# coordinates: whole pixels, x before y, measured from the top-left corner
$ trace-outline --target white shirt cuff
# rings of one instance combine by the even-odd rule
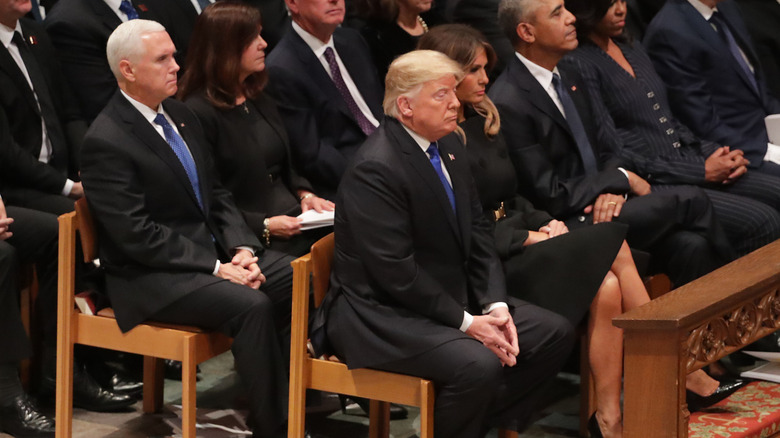
[[[64,196],[69,196],[71,192],[74,185],[74,181],[67,179],[61,193]]]
[[[474,318],[472,315],[465,311],[464,312],[464,317],[461,325],[459,329],[461,331],[465,333],[468,329],[472,323]]]
[[[772,143],[767,143],[767,151],[764,157],[764,161],[768,161],[780,164],[780,146]]]
[[[217,259],[215,266],[215,268],[212,274],[212,275],[216,276],[218,274],[220,266],[221,266],[221,262],[218,260]]]
[[[498,308],[505,308],[509,309],[507,303],[503,302],[495,302],[488,305],[484,306],[483,307],[483,314],[488,314],[492,311]]]
[[[237,252],[239,250],[246,250],[250,252],[253,256],[255,255],[255,251],[252,247],[246,246],[238,246],[234,249],[235,251],[233,252]]]

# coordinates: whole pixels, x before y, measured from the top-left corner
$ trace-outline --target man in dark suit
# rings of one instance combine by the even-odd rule
[[[453,91],[463,70],[440,52],[414,51],[397,58],[389,68],[384,108],[388,117],[357,153],[338,190],[335,225],[336,245],[331,290],[313,331],[314,337],[325,318],[327,335],[337,355],[351,368],[369,367],[432,379],[436,388],[434,427],[436,435],[450,438],[483,436],[491,426],[523,430],[545,382],[556,374],[572,347],[573,328],[562,316],[506,296],[503,272],[492,242],[491,229],[481,209],[462,144],[451,132],[457,127],[458,100]]]
[[[567,53],[578,46],[573,15],[566,10],[562,0],[537,0],[530,2],[503,0],[499,9],[499,20],[518,53],[490,90],[490,95],[501,113],[503,132],[516,170],[521,193],[538,207],[565,221],[570,229],[588,224],[615,220],[629,224],[627,240],[632,247],[650,252],[652,257],[678,286],[708,272],[732,256],[732,250],[722,230],[715,220],[710,201],[701,189],[685,186],[651,192],[649,184],[633,172],[629,163],[612,160],[602,164],[598,157],[599,147],[613,150],[618,146],[600,144],[594,149],[596,130],[592,120],[587,94],[577,73],[561,69],[557,63]]]
[[[367,44],[355,30],[339,27],[344,18],[344,0],[285,0],[293,19],[292,30],[288,31],[267,59],[269,82],[268,90],[276,99],[289,136],[291,149],[296,164],[302,175],[311,182],[315,193],[327,199],[333,198],[342,175],[355,152],[365,139],[376,127],[381,116],[381,89]]]
[[[39,24],[23,16],[31,9],[30,1],[17,1],[0,10],[0,99],[11,134],[12,144],[5,146],[10,150],[5,156],[14,163],[9,168],[12,174],[4,176],[5,184],[5,200],[7,204],[50,212],[57,215],[73,210],[73,199],[82,196],[81,184],[78,180],[78,152],[86,128],[68,86],[62,78],[60,66],[56,59],[56,53],[48,37]]]
[[[451,16],[446,17],[452,22],[466,24],[479,30],[487,39],[495,51],[498,57],[497,63],[490,72],[491,79],[495,79],[504,69],[506,64],[514,57],[514,50],[511,43],[502,30],[498,23],[497,16],[498,6],[501,0],[450,0],[448,7],[451,11]]]
[[[228,192],[218,183],[198,119],[182,103],[168,98],[176,92],[178,66],[173,57],[176,48],[160,23],[146,20],[132,20],[117,27],[107,43],[108,60],[120,88],[90,127],[84,142],[82,175],[97,225],[101,265],[105,270],[105,286],[123,332],[146,320],[188,324],[222,331],[235,339],[232,348],[238,373],[248,390],[255,437],[277,436],[286,417],[287,382],[284,358],[278,341],[277,326],[289,325],[291,280],[290,257],[273,251],[265,251],[241,217]]]
[[[76,96],[79,107],[87,122],[91,123],[116,91],[116,83],[105,58],[106,42],[112,31],[121,23],[134,18],[143,18],[164,22],[160,15],[159,6],[154,3],[146,3],[142,0],[135,0],[131,3],[127,0],[59,0],[45,19],[46,29],[55,44],[62,67],[61,73],[68,82]]]
[[[768,93],[761,66],[736,4],[731,0],[668,0],[647,28],[644,42],[657,71],[667,85],[673,112],[699,137],[742,150],[751,168],[780,176],[780,146],[769,145],[764,119],[767,115],[780,113],[780,101]]]

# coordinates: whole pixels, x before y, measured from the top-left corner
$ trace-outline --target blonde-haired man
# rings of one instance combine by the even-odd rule
[[[462,143],[452,133],[457,126],[458,101],[454,91],[462,73],[458,65],[439,52],[414,51],[400,57],[389,66],[384,103],[386,118],[358,151],[338,190],[335,226],[336,250],[331,291],[312,332],[315,341],[324,329],[335,353],[351,368],[369,367],[429,378],[436,384],[434,428],[438,437],[481,437],[493,426],[521,430],[527,422],[542,384],[556,374],[573,345],[572,326],[561,316],[507,297],[499,260],[471,178]]]

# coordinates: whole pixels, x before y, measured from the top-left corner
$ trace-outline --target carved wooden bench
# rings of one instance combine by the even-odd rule
[[[685,376],[780,328],[780,239],[735,261],[703,277],[622,315],[613,321],[615,325],[624,329],[625,348],[624,407],[624,437],[629,438],[654,438],[687,437],[689,414],[685,400]]]

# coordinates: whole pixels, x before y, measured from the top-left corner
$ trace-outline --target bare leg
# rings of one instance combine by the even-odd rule
[[[591,370],[594,380],[597,403],[597,412],[596,417],[604,437],[622,437],[622,426],[620,400],[622,369],[623,343],[622,330],[612,325],[612,319],[622,313],[622,296],[618,279],[613,273],[608,272],[591,304],[588,325],[589,347],[589,359]]]

